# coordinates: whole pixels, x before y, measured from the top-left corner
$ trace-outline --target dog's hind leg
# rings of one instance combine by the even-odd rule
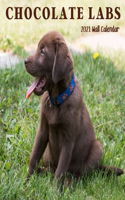
[[[123,173],[124,175],[124,171],[122,169],[112,166],[99,165],[101,166],[99,168],[104,174],[106,171],[107,175],[113,174],[111,173],[114,173],[118,176],[122,175]]]
[[[98,169],[100,162],[102,158],[102,147],[101,143],[97,140],[95,140],[92,144],[90,149],[88,157],[83,164],[82,171],[82,173],[87,173],[87,176],[93,168],[95,170]]]
[[[101,143],[97,140],[95,141],[94,141],[91,147],[88,158],[87,159],[83,164],[82,172],[85,173],[89,174],[91,170],[92,169],[96,170],[98,169],[102,170],[103,173],[105,173],[106,171],[107,175],[113,174],[111,173],[114,173],[119,176],[120,175],[124,173],[125,172],[121,169],[116,167],[112,167],[111,165],[111,167],[103,165],[99,165],[102,163],[100,163],[102,158],[102,147]]]

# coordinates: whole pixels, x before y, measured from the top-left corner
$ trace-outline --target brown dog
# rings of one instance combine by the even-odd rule
[[[37,78],[36,79],[28,91],[27,98],[33,91],[37,95],[42,95],[43,93],[42,99],[40,116],[40,120],[33,148],[30,159],[29,165],[29,169],[28,178],[33,174],[35,167],[39,162],[43,154],[44,165],[45,169],[52,168],[55,172],[55,180],[61,177],[62,183],[64,182],[64,178],[66,173],[68,172],[72,173],[75,177],[80,177],[84,173],[90,174],[89,173],[92,167],[95,170],[99,168],[110,173],[114,171],[118,175],[125,173],[120,168],[112,167],[107,167],[99,164],[102,158],[102,146],[96,138],[92,123],[89,116],[87,109],[83,101],[82,96],[82,92],[78,81],[74,77],[75,85],[70,88],[71,94],[67,97],[67,93],[63,95],[63,101],[59,106],[56,98],[61,94],[64,93],[71,83],[73,79],[73,60],[65,41],[62,35],[58,32],[52,31],[43,36],[38,45],[36,53],[30,56],[25,59],[25,66],[28,73]],[[52,99],[56,99],[54,103],[52,103]]]

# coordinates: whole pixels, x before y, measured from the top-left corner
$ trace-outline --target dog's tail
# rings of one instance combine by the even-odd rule
[[[103,165],[100,165],[99,169],[104,173],[105,173],[106,171],[107,175],[111,175],[113,173],[117,175],[118,176],[122,175],[123,173],[124,175],[124,171],[122,169],[115,167],[111,166],[111,167]]]

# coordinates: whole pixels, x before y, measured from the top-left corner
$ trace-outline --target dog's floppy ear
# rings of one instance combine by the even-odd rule
[[[52,75],[52,79],[55,84],[57,83],[65,77],[73,68],[73,60],[69,50],[64,41],[57,40],[55,44],[55,49],[56,47],[55,52],[56,50],[54,61]]]

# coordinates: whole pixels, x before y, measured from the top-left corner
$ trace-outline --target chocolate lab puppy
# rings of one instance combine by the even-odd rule
[[[61,177],[61,181],[63,184],[66,173],[69,172],[78,178],[84,173],[89,174],[92,168],[95,170],[100,169],[109,173],[115,172],[118,176],[124,173],[122,169],[114,167],[108,167],[100,164],[102,157],[102,145],[96,138],[95,132],[86,107],[82,97],[82,92],[80,85],[73,72],[73,60],[69,50],[63,37],[58,31],[51,31],[44,35],[40,41],[37,49],[35,53],[25,59],[25,65],[27,72],[36,78],[34,82],[27,91],[27,99],[33,91],[38,96],[42,95],[41,105],[40,118],[35,140],[30,159],[28,177],[29,177],[33,174],[35,167],[39,162],[43,154],[44,167],[45,167],[43,171],[49,168],[53,169],[55,173],[55,181]],[[39,167],[38,171],[40,171]]]

